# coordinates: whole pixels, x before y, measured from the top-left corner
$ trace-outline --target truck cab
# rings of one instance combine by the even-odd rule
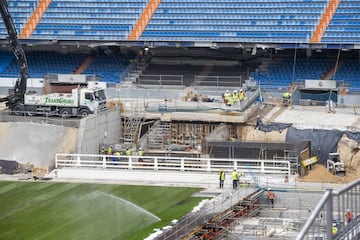
[[[81,88],[80,91],[79,97],[80,97],[79,101],[79,105],[88,108],[90,111],[90,113],[96,113],[101,112],[106,110],[106,97],[105,92],[103,89],[99,88]]]

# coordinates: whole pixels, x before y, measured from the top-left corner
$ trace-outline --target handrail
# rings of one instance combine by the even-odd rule
[[[325,237],[329,240],[334,239],[352,239],[351,237],[357,236],[360,232],[360,217],[359,213],[360,195],[358,195],[360,188],[360,179],[355,181],[337,191],[327,190],[311,215],[301,230],[296,239],[298,240],[309,239],[313,239],[314,235]],[[310,230],[316,226],[316,220],[322,221],[322,216],[326,216],[326,220],[321,225],[323,231],[321,232],[317,229]],[[348,210],[354,214],[354,218],[349,223],[345,217],[345,214]],[[338,230],[337,234],[333,237],[331,228],[334,222]]]
[[[291,164],[289,161],[266,159],[259,160],[255,159],[231,159],[209,158],[182,157],[162,156],[125,156],[86,154],[62,154],[60,153],[55,156],[55,168],[78,167],[90,167],[97,168],[120,169],[138,169],[145,170],[166,171],[170,170],[184,172],[184,171],[199,172],[217,172],[223,169],[229,173],[235,169],[244,173],[248,173],[250,172],[258,174],[276,174],[289,175],[291,170]]]
[[[303,227],[300,232],[296,239],[296,240],[300,240],[304,239],[306,235],[313,225],[317,217],[320,213],[322,209],[327,203],[328,199],[332,197],[331,190],[329,191],[328,189],[322,197],[315,209],[312,213],[308,220]]]

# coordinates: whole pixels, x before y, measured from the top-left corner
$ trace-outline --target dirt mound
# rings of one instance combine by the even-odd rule
[[[343,177],[331,174],[326,168],[325,166],[319,164],[314,166],[312,170],[311,169],[307,176],[299,177],[298,179],[299,181],[316,182],[338,183],[348,183],[353,181],[359,178],[360,176],[356,174],[356,172],[351,170],[347,171],[345,176]]]

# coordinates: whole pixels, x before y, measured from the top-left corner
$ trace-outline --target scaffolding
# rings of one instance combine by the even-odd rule
[[[140,127],[144,119],[143,117],[144,113],[140,111],[138,106],[137,104],[133,107],[133,111],[132,111],[130,116],[124,118],[123,125],[123,135],[122,140],[125,146],[126,145],[132,145],[138,141],[139,139],[139,135]]]

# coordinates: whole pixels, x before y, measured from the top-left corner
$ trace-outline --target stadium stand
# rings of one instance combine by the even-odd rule
[[[189,41],[193,40],[204,41],[226,41],[231,42],[235,41],[272,42],[307,42],[318,22],[328,1],[290,1],[284,2],[276,0],[264,3],[261,1],[249,1],[245,0],[239,1],[228,0],[218,1],[204,1],[190,0],[186,1],[168,0],[163,0],[159,6],[153,17],[146,28],[140,40],[150,40],[161,39],[170,41],[177,40]]]
[[[81,73],[86,74],[92,74],[97,75],[101,77],[102,81],[109,82],[117,83],[121,81],[120,76],[121,74],[129,64],[129,59],[126,57],[119,57],[119,55],[113,54],[111,55],[97,55],[89,66],[84,72]]]
[[[12,15],[14,24],[17,29],[18,33],[20,33],[20,31],[27,22],[29,17],[31,16],[35,9],[39,1],[40,0],[34,1],[26,1],[28,0],[23,1],[19,1],[9,0],[8,3],[8,7],[9,11]],[[4,24],[0,24],[0,38],[5,39],[7,38],[7,31]]]
[[[33,52],[27,55],[27,59],[29,67],[29,77],[43,77],[47,74],[52,73],[59,73],[68,74],[72,73],[77,68],[86,56],[83,54],[75,54],[77,53],[69,54],[64,54],[53,52],[52,53],[48,52]],[[10,65],[5,69],[1,75],[17,77],[18,67],[14,57]]]
[[[258,71],[252,72],[251,76],[257,81],[265,88],[280,87],[285,87],[290,85],[294,81],[321,79],[330,68],[335,64],[336,58],[335,56],[330,56],[326,57],[315,55],[311,57],[306,57],[304,53],[299,53],[296,59],[295,59],[289,55],[285,56],[280,56],[270,61],[264,61]],[[294,65],[294,60],[295,62],[295,68]]]
[[[126,0],[110,1],[112,2],[88,0],[84,1],[58,0],[53,0],[30,38],[33,39],[47,39],[49,35],[58,40],[126,40],[129,34],[145,7],[147,1],[142,0],[130,1]]]
[[[332,20],[326,30],[321,42],[328,43],[353,43],[359,41],[360,31],[359,25],[360,23],[359,19],[360,7],[360,1],[347,0],[341,1],[335,14],[332,19]]]

